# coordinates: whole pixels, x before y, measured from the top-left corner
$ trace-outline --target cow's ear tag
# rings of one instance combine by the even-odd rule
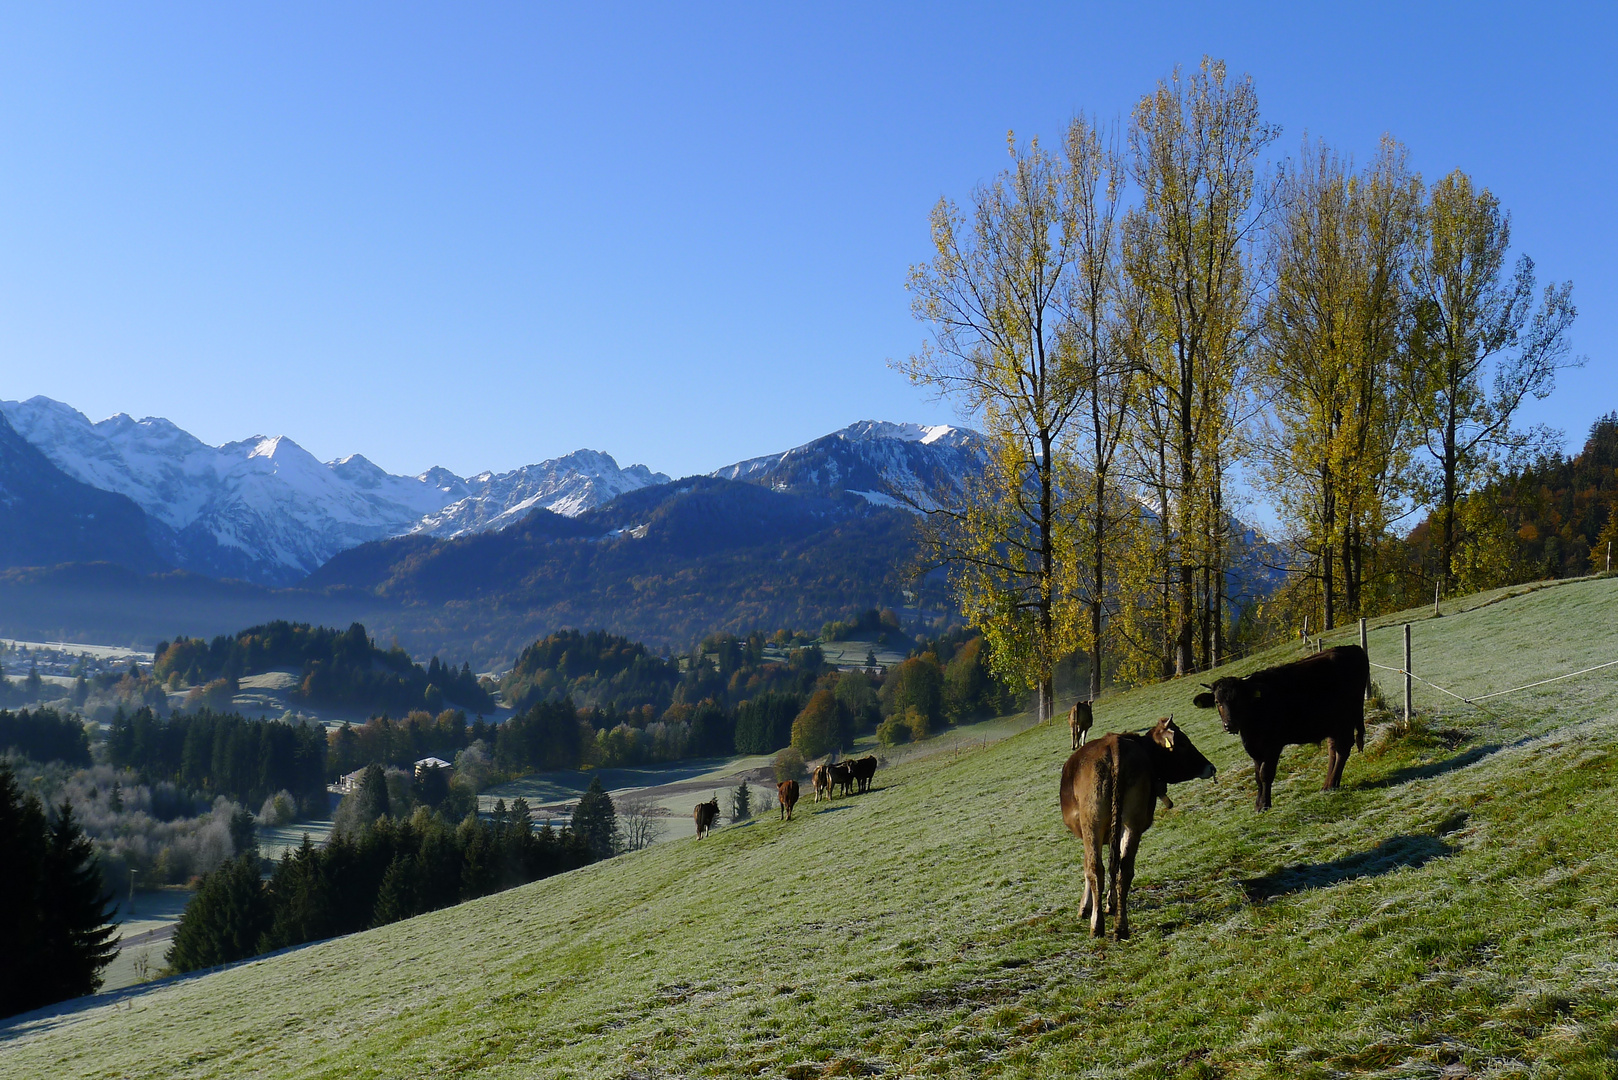
[[[1253,692],[1253,696],[1256,700],[1263,696],[1262,687],[1256,687]]]
[[[1174,751],[1175,733],[1173,729],[1167,729],[1165,732],[1164,745],[1166,750]]]

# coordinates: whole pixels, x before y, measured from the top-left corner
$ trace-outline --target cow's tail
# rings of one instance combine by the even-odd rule
[[[1102,883],[1102,890],[1106,895],[1095,898],[1098,904],[1107,904],[1112,891],[1116,890],[1119,879],[1124,794],[1122,784],[1122,773],[1121,750],[1116,741],[1107,756],[1111,767],[1111,825],[1108,852],[1108,866],[1106,878]],[[1114,910],[1115,917],[1119,914],[1120,910]]]

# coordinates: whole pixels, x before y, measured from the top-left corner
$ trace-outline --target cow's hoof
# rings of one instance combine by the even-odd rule
[[[1115,940],[1122,941],[1128,939],[1130,935],[1129,927],[1120,925],[1115,930]]]
[[[1105,932],[1103,927],[1095,925],[1092,925],[1091,930],[1091,936],[1094,938],[1100,939],[1105,937]]]

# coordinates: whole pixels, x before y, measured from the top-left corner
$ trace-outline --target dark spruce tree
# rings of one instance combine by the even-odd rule
[[[305,832],[298,851],[284,853],[270,886],[272,921],[263,944],[268,951],[334,936],[341,932],[336,921],[338,898],[328,870],[327,860]]]
[[[618,830],[613,803],[597,774],[575,808],[571,820],[571,830],[583,840],[596,861],[614,856],[618,849]]]
[[[62,802],[50,832],[42,879],[40,933],[42,948],[51,961],[44,981],[48,1000],[55,1001],[93,993],[102,985],[101,973],[119,951],[113,939],[118,930],[112,920],[115,908],[112,895],[106,891],[92,843],[74,818],[70,802]]]
[[[0,1015],[10,1015],[95,991],[101,985],[101,972],[118,950],[110,940],[115,933],[93,848],[79,827],[67,802],[61,806],[54,824],[49,822],[38,800],[18,788],[10,768],[0,760],[0,862],[8,876],[0,891],[0,915],[9,929],[8,942],[0,951]]]
[[[260,940],[273,926],[273,913],[270,900],[261,883],[257,857],[249,852],[223,864],[205,877],[197,893],[188,904],[174,935],[174,942],[166,956],[167,964],[179,973],[234,962],[258,954]]]
[[[5,867],[8,883],[0,889],[0,918],[9,929],[7,944],[0,951],[0,1015],[11,1015],[48,1003],[39,990],[48,961],[40,941],[41,889],[48,846],[49,829],[39,801],[19,789],[9,766],[0,758],[0,865]]]
[[[372,926],[377,927],[411,917],[420,911],[419,902],[421,873],[417,858],[401,852],[394,857],[382,879],[372,920]]]

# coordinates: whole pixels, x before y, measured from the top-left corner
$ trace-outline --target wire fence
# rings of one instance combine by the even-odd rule
[[[1607,668],[1618,666],[1618,659],[1575,671],[1539,680],[1519,686],[1469,698],[1421,677],[1406,669],[1371,663],[1371,667],[1405,676],[1455,699],[1477,708],[1493,717],[1498,715],[1478,703],[1483,701],[1587,674]]]

